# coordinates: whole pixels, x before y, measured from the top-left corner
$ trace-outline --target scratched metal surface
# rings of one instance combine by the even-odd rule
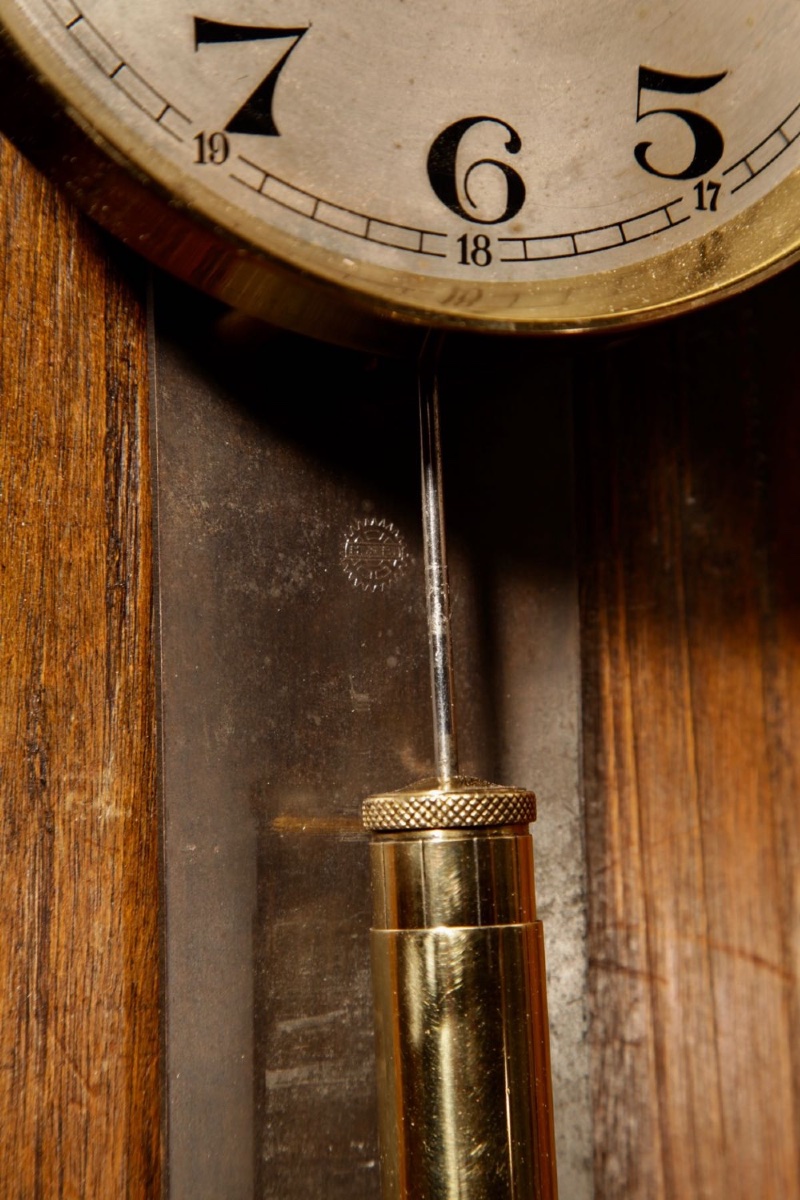
[[[159,281],[156,291],[155,388],[166,914],[166,990],[169,1184],[171,1200],[375,1200],[379,1197],[368,941],[370,907],[367,846],[357,815],[363,796],[430,773],[432,752],[420,553],[415,399],[410,368],[240,324],[215,306]],[[462,767],[468,772],[534,787],[541,801],[536,833],[539,908],[546,930],[562,1200],[591,1197],[591,1137],[585,1041],[582,816],[578,793],[578,643],[572,543],[568,369],[561,351],[543,346],[534,358],[520,345],[455,343],[446,352],[443,387],[447,516],[451,551]]]

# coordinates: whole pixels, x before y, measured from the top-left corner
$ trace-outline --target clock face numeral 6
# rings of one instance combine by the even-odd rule
[[[795,0],[775,0],[755,8],[748,0],[660,0],[618,13],[605,0],[465,1],[464,19],[455,26],[446,11],[420,0],[378,6],[371,0],[212,0],[190,16],[177,0],[0,0],[0,27],[19,52],[54,88],[139,179],[150,175],[157,187],[242,247],[383,299],[398,314],[407,303],[423,310],[502,311],[509,327],[527,321],[569,325],[568,308],[578,324],[625,318],[660,281],[663,304],[691,302],[694,290],[728,286],[797,252],[790,231],[800,224],[785,208],[798,203],[800,160],[800,7]]]
[[[435,138],[427,157],[427,170],[431,185],[438,198],[455,214],[467,220],[482,224],[496,224],[510,220],[520,212],[526,200],[526,187],[519,174],[508,164],[493,158],[480,158],[470,164],[463,173],[460,188],[457,176],[457,158],[460,145],[471,128],[485,123],[499,126],[508,135],[504,149],[510,154],[518,154],[522,144],[518,133],[505,122],[493,117],[477,116],[456,121]],[[479,205],[472,198],[469,187],[470,177],[481,168],[492,168],[503,177],[505,185],[505,203],[500,214],[489,218],[478,215]],[[464,196],[469,208],[465,208],[459,194]]]

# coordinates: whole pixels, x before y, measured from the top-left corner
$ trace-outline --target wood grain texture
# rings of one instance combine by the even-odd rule
[[[800,1196],[800,561],[797,544],[800,503],[800,277],[796,271],[736,301],[628,339],[599,343],[582,352],[576,385],[582,602],[584,759],[590,904],[589,925],[597,1200],[786,1200]]]
[[[0,756],[2,813],[0,1075],[0,1196],[89,1198],[156,1197],[160,1189],[160,1146],[157,837],[146,362],[146,342],[141,299],[101,238],[7,144],[0,147],[0,393],[3,399],[0,444]]]

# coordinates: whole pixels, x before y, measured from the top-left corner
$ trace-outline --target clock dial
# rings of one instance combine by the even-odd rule
[[[146,0],[127,6],[110,0],[0,0],[0,16],[11,39],[93,136],[202,223],[226,231],[241,247],[348,289],[402,316],[513,327],[568,327],[630,319],[728,288],[797,254],[800,94],[795,67],[800,46],[800,10],[794,0],[754,3],[708,0],[610,5],[604,0],[487,3],[467,0],[456,10],[424,0],[345,0],[332,6],[316,0]]]

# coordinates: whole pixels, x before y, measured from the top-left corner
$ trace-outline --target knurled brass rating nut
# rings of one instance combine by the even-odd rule
[[[368,831],[377,832],[446,829],[471,829],[528,825],[536,820],[536,798],[533,792],[525,789],[504,786],[477,779],[458,777],[445,789],[435,780],[423,780],[397,791],[371,796],[365,800],[362,810],[363,824]]]

